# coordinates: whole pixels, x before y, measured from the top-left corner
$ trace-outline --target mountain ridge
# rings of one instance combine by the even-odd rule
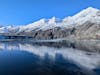
[[[86,31],[88,30],[88,32],[86,32],[87,33],[90,31],[87,28],[89,28],[93,25],[94,27],[97,26],[99,27],[100,23],[100,10],[92,7],[88,7],[77,14],[76,15],[67,17],[63,19],[58,19],[60,18],[53,17],[50,19],[46,19],[44,18],[40,20],[24,26],[12,26],[0,27],[0,33],[12,34],[21,35],[25,35],[30,36],[31,34],[33,38],[36,38],[37,34],[38,36],[37,40],[38,39],[49,39],[60,38],[69,36],[73,37],[71,36],[77,36],[75,35],[80,36],[82,34],[83,36],[82,30],[86,30]],[[50,38],[47,38],[48,36]],[[85,31],[84,33],[85,35]],[[46,38],[44,38],[45,36]],[[82,29],[83,28],[85,29]],[[79,33],[80,32],[82,33]],[[99,32],[98,33],[99,35]],[[45,35],[46,34],[48,35]]]

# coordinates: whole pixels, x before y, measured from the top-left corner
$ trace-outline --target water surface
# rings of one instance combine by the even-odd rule
[[[26,42],[0,42],[0,75],[100,75],[100,55],[99,51],[100,51],[99,45],[100,45],[98,41],[93,42],[93,40],[91,43],[86,41],[82,42],[83,41],[73,42],[64,41],[60,42]]]

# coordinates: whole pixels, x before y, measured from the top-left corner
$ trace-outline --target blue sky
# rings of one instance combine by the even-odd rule
[[[90,7],[94,7],[100,9],[100,1],[98,0],[0,0],[0,25],[8,25],[12,24],[17,25],[22,25],[30,23],[38,20],[42,18],[50,18],[54,16],[60,18],[64,18],[64,17],[73,15],[77,13],[83,9],[92,6]]]

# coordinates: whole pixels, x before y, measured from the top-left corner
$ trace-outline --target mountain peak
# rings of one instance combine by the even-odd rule
[[[100,10],[92,7],[89,7],[83,10],[74,16],[81,17],[82,16],[83,17],[89,15],[96,15],[96,13]]]
[[[61,22],[61,19],[57,18],[55,16],[53,17],[50,19],[49,19],[48,23],[51,24],[57,23]]]
[[[86,15],[90,14],[94,14],[98,12],[99,10],[99,9],[91,7],[89,7],[80,12],[80,14],[88,14]]]
[[[44,23],[48,22],[48,20],[44,18],[42,20],[41,18],[38,22]]]
[[[99,9],[91,7],[89,7],[84,10],[88,11],[98,11]]]

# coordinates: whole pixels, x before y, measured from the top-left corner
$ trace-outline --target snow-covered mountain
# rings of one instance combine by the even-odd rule
[[[89,7],[88,8],[83,10],[79,13],[71,17],[68,17],[64,19],[64,23],[65,22],[68,24],[72,23],[71,24],[81,25],[87,21],[91,21],[91,22],[95,23],[99,22],[100,24],[100,15],[99,17],[100,13],[100,10],[95,8]]]
[[[100,10],[95,8],[89,7],[88,8],[83,10],[77,14],[76,15],[67,17],[63,19],[58,19],[60,18],[53,17],[50,19],[45,19],[45,18],[40,20],[27,25],[17,26],[12,26],[0,27],[0,33],[4,33],[15,34],[25,35],[30,33],[30,35],[35,35],[34,33],[38,32],[40,35],[40,31],[44,31],[43,32],[48,30],[53,29],[52,31],[55,31],[55,27],[56,29],[57,27],[56,31],[57,30],[60,28],[61,28],[61,32],[58,32],[62,34],[62,30],[64,29],[68,29],[63,32],[63,33],[68,32],[70,31],[66,31],[71,28],[76,28],[77,30],[77,27],[82,26],[84,25],[85,26],[84,24],[89,24],[87,25],[92,24],[98,25],[96,24],[99,24],[100,26]],[[55,34],[56,33],[52,33],[50,31],[49,35],[51,33],[51,34]],[[64,36],[65,35],[61,36],[64,37]],[[73,29],[72,30],[73,32]]]

